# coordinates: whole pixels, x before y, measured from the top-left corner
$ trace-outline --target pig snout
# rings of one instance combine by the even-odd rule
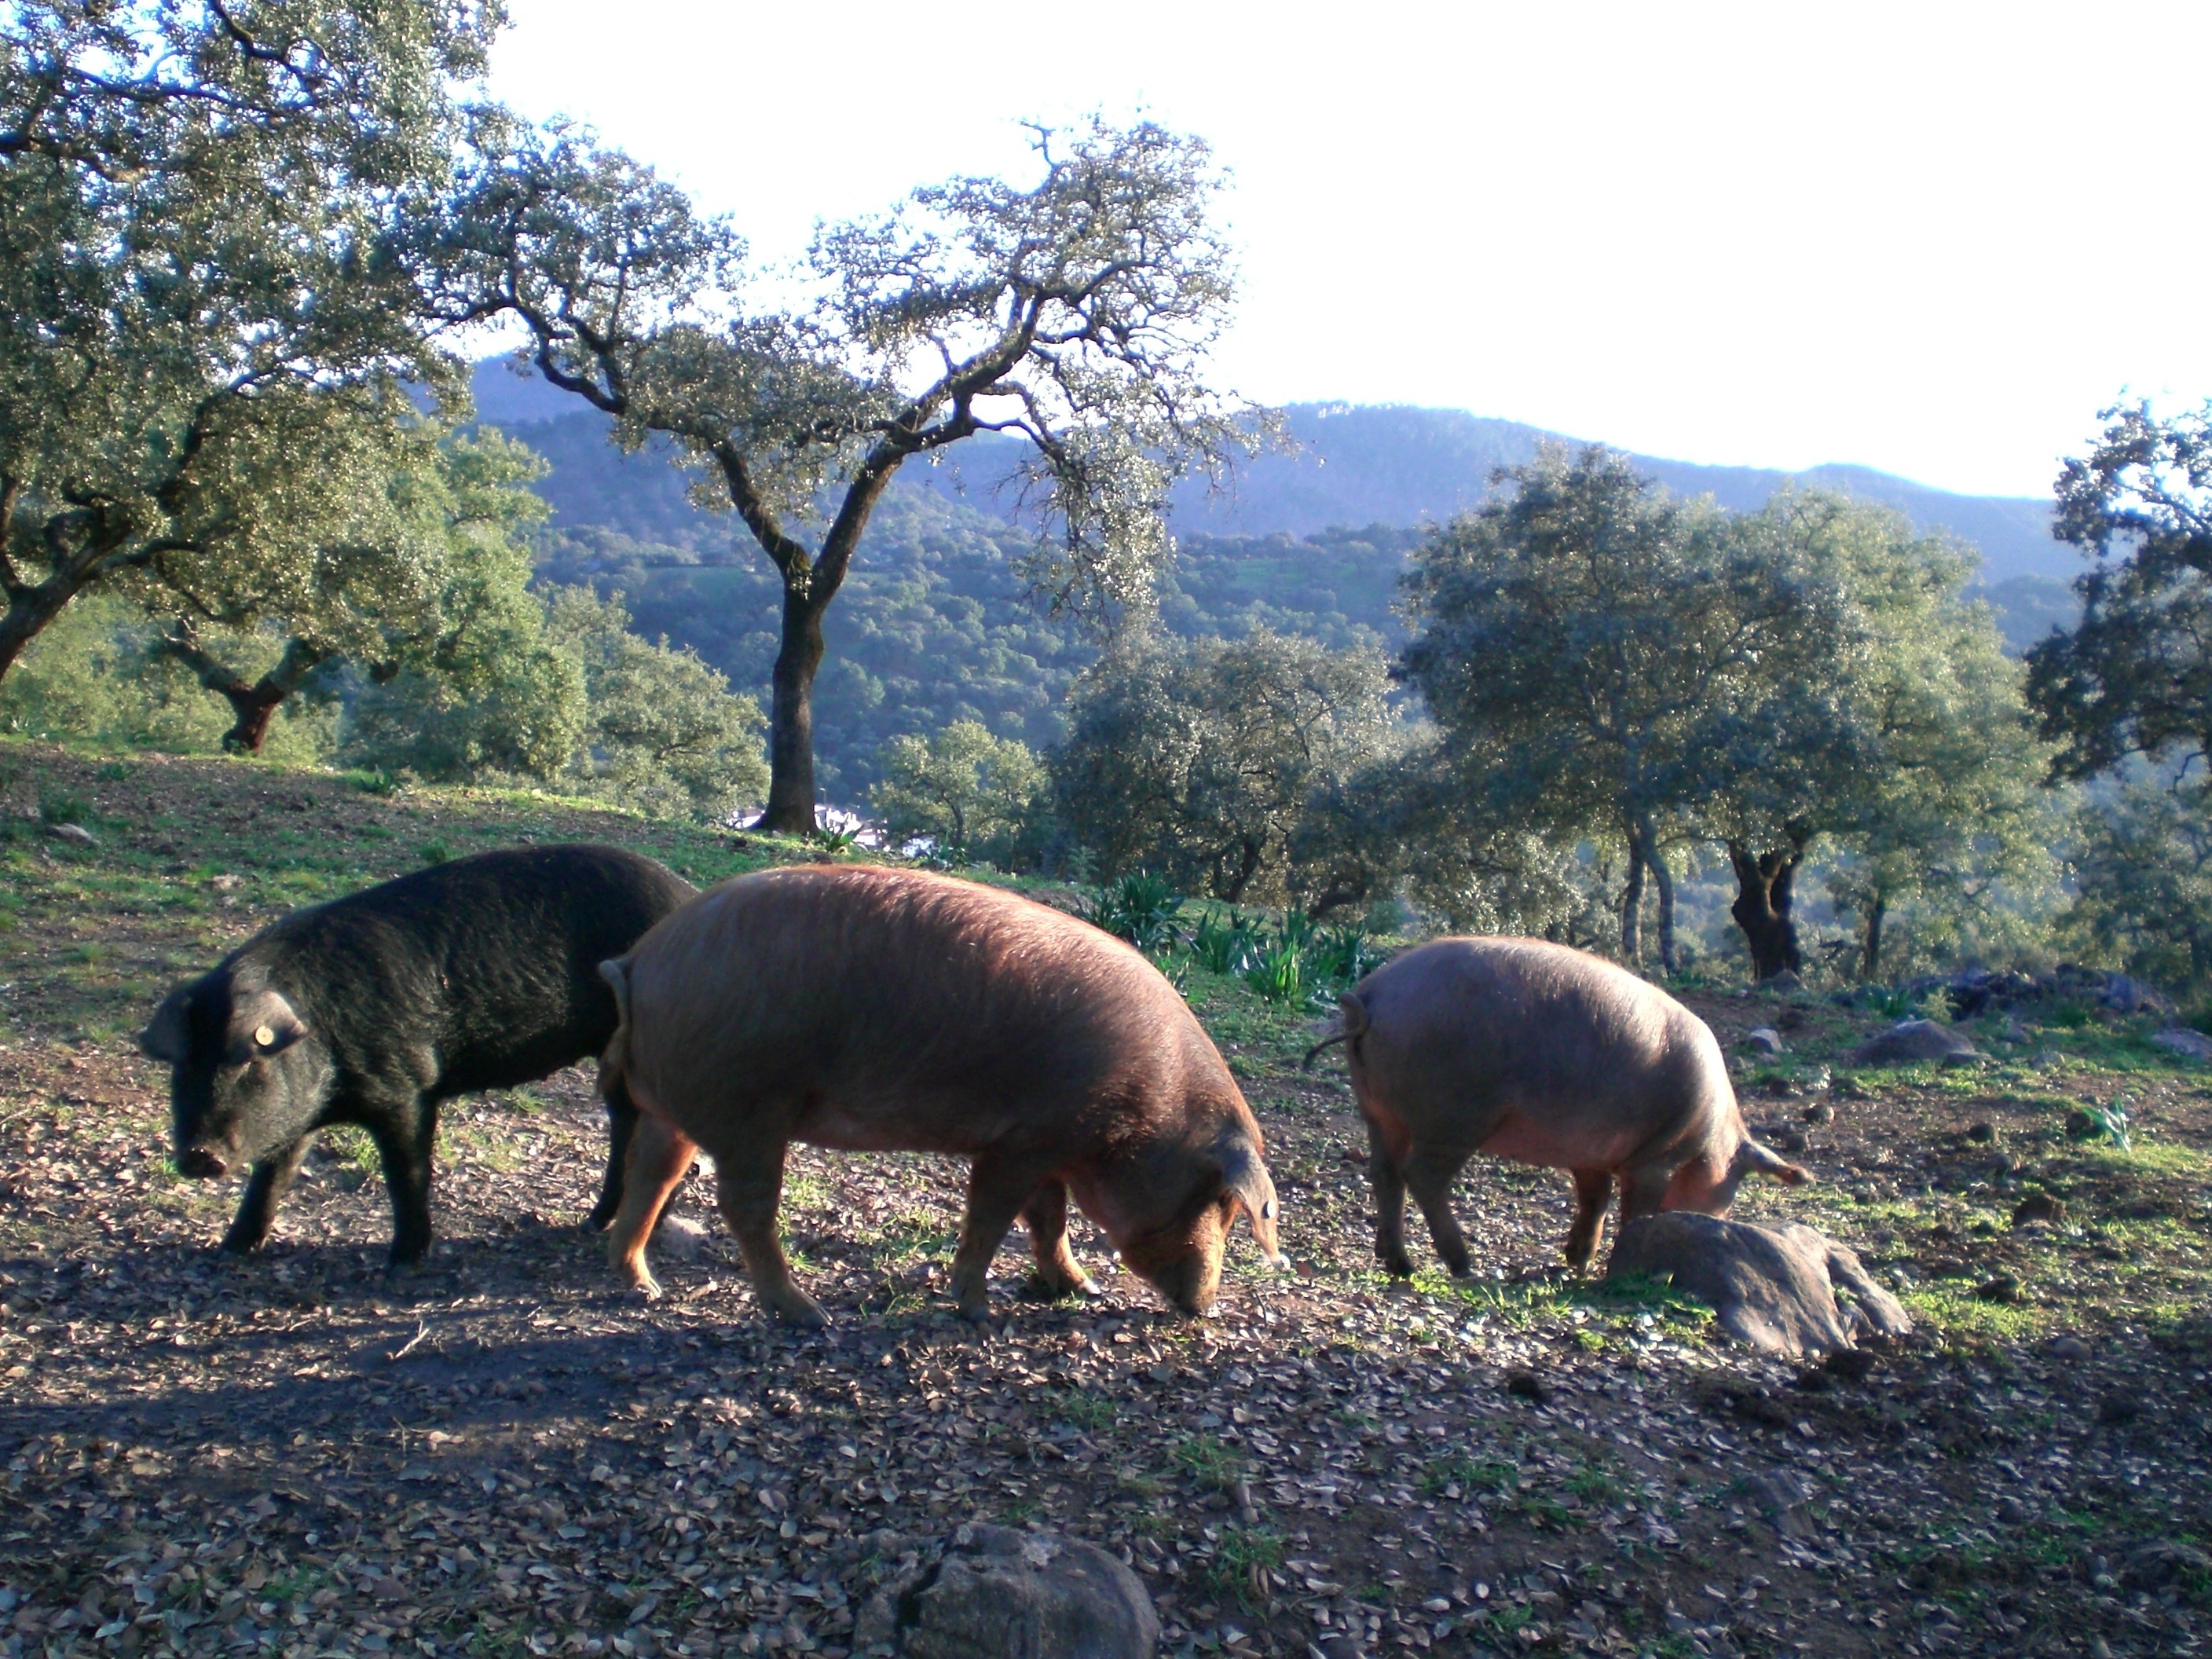
[[[228,1149],[199,1142],[179,1150],[175,1158],[175,1166],[179,1173],[188,1177],[201,1179],[220,1178],[228,1173],[230,1163],[225,1154]]]

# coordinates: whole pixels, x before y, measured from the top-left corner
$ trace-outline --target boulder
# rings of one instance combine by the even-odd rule
[[[1895,1298],[1872,1280],[1854,1253],[1802,1224],[1766,1226],[1675,1210],[1640,1220],[1622,1231],[1607,1270],[1607,1279],[1648,1276],[1666,1279],[1678,1291],[1712,1305],[1724,1332],[1764,1352],[1796,1356],[1852,1349],[1858,1340],[1887,1340],[1911,1334],[1911,1321]]]
[[[2212,1038],[2193,1030],[2176,1027],[2160,1031],[2150,1038],[2153,1043],[2172,1053],[2200,1061],[2212,1060]]]
[[[2171,1000],[2150,983],[2117,971],[2109,975],[2099,999],[2104,1007],[2122,1014],[2146,1012],[2170,1015],[2175,1008]]]
[[[1118,1559],[1093,1546],[1055,1534],[975,1523],[961,1526],[947,1540],[912,1553],[912,1565],[867,1600],[854,1628],[854,1655],[903,1656],[912,1659],[1152,1659],[1159,1638],[1159,1622],[1148,1595],[1133,1573]]]
[[[1971,1042],[1950,1028],[1925,1019],[1907,1019],[1869,1039],[1852,1052],[1847,1063],[1853,1066],[1880,1066],[1907,1064],[1931,1060],[1945,1064],[1972,1064],[1984,1058]]]

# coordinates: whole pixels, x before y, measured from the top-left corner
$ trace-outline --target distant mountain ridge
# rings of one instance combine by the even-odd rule
[[[1526,463],[1544,441],[1585,443],[1522,423],[1454,410],[1407,406],[1304,403],[1285,410],[1297,453],[1264,455],[1241,466],[1227,493],[1212,496],[1194,484],[1177,492],[1170,519],[1178,535],[1309,537],[1330,529],[1380,525],[1406,527],[1444,521],[1484,500],[1493,470]],[[2020,577],[2070,579],[2081,567],[2077,555],[2051,538],[2048,500],[1954,495],[1863,466],[1834,464],[1797,471],[1712,465],[1632,454],[1635,465],[1680,495],[1710,494],[1731,510],[1755,510],[1779,489],[1828,488],[1899,508],[1923,532],[1945,529],[1981,550],[1987,583]],[[544,424],[580,422],[597,434],[605,419],[538,377],[516,374],[502,358],[478,364],[474,379],[479,418],[546,449]],[[948,453],[938,466],[906,468],[900,481],[994,515],[1006,466],[994,464],[1012,441],[980,438]],[[634,489],[645,469],[663,470],[652,457],[621,458],[602,443],[604,459],[586,459],[573,433],[552,441],[557,474],[579,465],[616,467]],[[549,500],[563,493],[559,482],[549,479]],[[608,526],[639,537],[640,528],[620,523]],[[738,533],[734,520],[722,520],[720,534]]]
[[[884,742],[967,719],[1041,749],[1060,739],[1066,697],[1098,645],[1068,622],[1043,616],[1018,574],[1028,533],[1010,524],[997,489],[1015,458],[1008,441],[984,436],[957,446],[937,464],[903,467],[880,502],[825,629],[829,653],[815,694],[817,774],[830,799],[856,804],[873,780]],[[1173,504],[1177,549],[1158,592],[1160,622],[1176,635],[1235,637],[1262,627],[1340,647],[1403,643],[1398,581],[1429,525],[1480,501],[1493,469],[1528,459],[1547,435],[1536,428],[1450,411],[1310,404],[1288,411],[1301,450],[1252,462],[1223,496],[1188,489]],[[550,470],[535,487],[552,510],[538,564],[539,580],[623,594],[638,631],[689,647],[764,701],[777,640],[778,580],[735,514],[697,508],[665,443],[625,455],[608,440],[609,422],[577,399],[492,363],[478,368],[478,414],[544,456]],[[1948,495],[1862,468],[1826,468],[1795,477],[1894,503],[1923,528],[1947,526],[1984,548],[1987,598],[2015,652],[2073,613],[2068,551],[2050,540],[2042,502]],[[1713,495],[1733,508],[1757,508],[1791,474],[1640,460],[1672,489]]]

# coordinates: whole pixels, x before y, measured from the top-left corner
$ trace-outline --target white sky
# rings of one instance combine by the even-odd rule
[[[531,116],[570,113],[735,219],[763,257],[796,255],[817,219],[880,210],[914,185],[961,173],[1026,172],[1021,118],[1143,113],[1207,138],[1235,177],[1226,213],[1243,252],[1243,304],[1218,360],[1221,380],[1267,402],[1337,399],[1467,408],[1676,459],[1785,467],[1856,461],[1961,492],[2039,495],[2124,390],[2172,408],[2212,397],[2212,333],[2203,323],[2212,221],[2202,198],[2212,6],[2126,4],[1551,4],[996,5],[511,0],[514,26],[497,52],[492,91]]]

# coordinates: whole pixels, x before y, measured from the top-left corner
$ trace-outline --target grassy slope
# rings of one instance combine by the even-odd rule
[[[21,1523],[0,1521],[0,1587],[27,1638],[106,1647],[398,1644],[506,1652],[542,1631],[547,1652],[763,1650],[770,1634],[837,1651],[858,1600],[909,1539],[975,1514],[1053,1522],[1127,1553],[1161,1601],[1173,1643],[1292,1655],[1391,1647],[1599,1652],[1991,1650],[2175,1652],[2195,1642],[2211,1586],[2201,1559],[2151,1547],[2207,1542],[2207,1087],[2128,1024],[1976,1034],[2001,1062],[1973,1071],[1874,1073],[1802,1093],[1871,1024],[1827,1006],[1723,996],[1696,1000],[1724,1040],[1779,1022],[1794,1053],[1744,1081],[1746,1113],[1819,1171],[1809,1192],[1753,1189],[1744,1212],[1812,1220],[1899,1285],[1928,1336],[1852,1387],[1723,1347],[1694,1305],[1566,1279],[1552,1270],[1567,1206],[1557,1174],[1479,1163],[1458,1198],[1486,1279],[1392,1287],[1370,1268],[1360,1133],[1335,1066],[1297,1072],[1316,1020],[1194,969],[1187,986],[1266,1125],[1298,1276],[1274,1280],[1238,1245],[1219,1316],[1198,1326],[1163,1320],[1126,1278],[1087,1308],[1009,1307],[1005,1333],[977,1338],[945,1310],[960,1173],[940,1159],[794,1157],[786,1224],[801,1272],[839,1320],[832,1340],[763,1330],[719,1229],[696,1258],[659,1264],[672,1297],[650,1310],[609,1295],[595,1248],[569,1230],[587,1205],[600,1130],[582,1073],[447,1111],[432,1267],[397,1289],[374,1278],[387,1221],[358,1142],[327,1137],[263,1260],[232,1266],[203,1255],[235,1196],[167,1172],[161,1079],[127,1041],[161,990],[286,909],[451,854],[526,839],[615,839],[651,851],[699,882],[814,853],[801,845],[647,823],[577,804],[466,791],[376,797],[339,778],[235,763],[92,757],[0,745],[0,1448]],[[2134,1152],[2069,1138],[2073,1110],[2130,1098]],[[2039,1190],[2065,1202],[2064,1224],[2014,1227],[2014,1206]],[[100,836],[89,848],[44,832],[40,804]],[[2052,1355],[2058,1334],[2085,1341],[2088,1360]],[[1098,1270],[1108,1253],[1086,1228],[1078,1252]]]

